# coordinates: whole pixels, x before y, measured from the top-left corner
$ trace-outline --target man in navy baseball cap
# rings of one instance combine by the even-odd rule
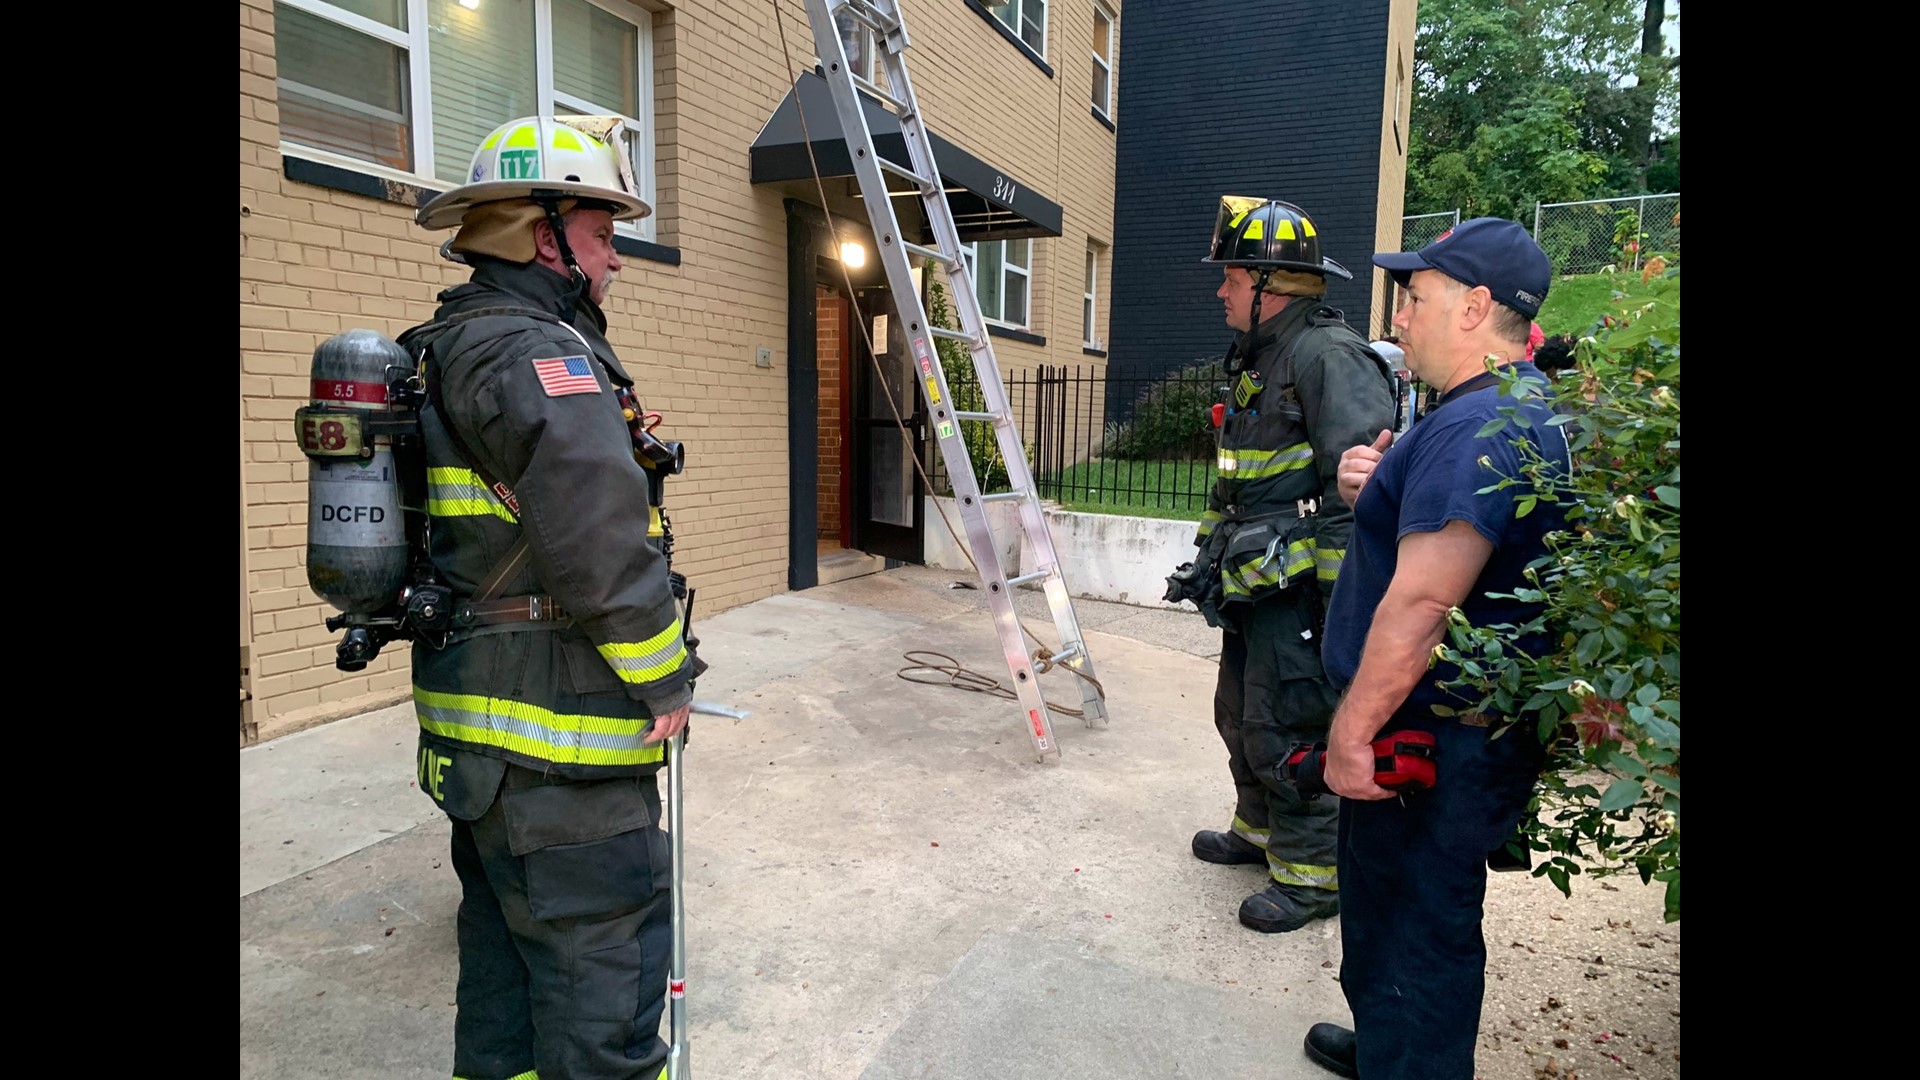
[[[1533,463],[1571,470],[1569,444],[1546,395],[1552,382],[1524,358],[1533,322],[1552,280],[1549,259],[1517,223],[1482,217],[1462,223],[1419,251],[1375,254],[1373,262],[1393,274],[1405,295],[1392,320],[1409,370],[1439,397],[1396,442],[1383,430],[1373,444],[1345,449],[1336,468],[1339,494],[1353,507],[1353,529],[1325,615],[1321,644],[1324,669],[1341,694],[1325,740],[1324,779],[1340,798],[1336,863],[1343,945],[1339,981],[1353,1017],[1352,1029],[1329,1022],[1310,1027],[1303,1047],[1308,1058],[1339,1076],[1383,1080],[1472,1077],[1485,990],[1486,943],[1481,919],[1491,854],[1506,860],[1505,842],[1526,812],[1544,759],[1538,714],[1513,701],[1502,716],[1465,712],[1451,682],[1460,670],[1433,659],[1456,617],[1474,626],[1535,626],[1543,608],[1529,591],[1533,563],[1548,553],[1546,537],[1566,526],[1562,508],[1549,502],[1526,504],[1500,478],[1524,476]],[[1436,783],[1405,798],[1378,783],[1376,738],[1420,731],[1435,740]],[[1520,650],[1542,656],[1552,645],[1544,630],[1525,633]]]
[[[1547,256],[1519,224],[1503,219],[1484,217],[1462,222],[1416,252],[1376,253],[1371,262],[1389,271],[1402,288],[1407,287],[1414,271],[1433,269],[1470,287],[1486,287],[1494,300],[1532,319],[1538,312],[1551,284],[1551,266]]]

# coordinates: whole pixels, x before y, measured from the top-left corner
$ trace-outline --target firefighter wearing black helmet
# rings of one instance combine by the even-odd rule
[[[1227,831],[1202,830],[1193,837],[1192,852],[1206,862],[1264,864],[1270,880],[1241,904],[1242,924],[1263,933],[1287,932],[1338,912],[1335,799],[1303,797],[1280,777],[1280,767],[1292,743],[1324,741],[1336,698],[1321,666],[1321,616],[1344,555],[1352,514],[1337,492],[1336,469],[1341,452],[1394,425],[1395,403],[1387,365],[1324,299],[1328,274],[1350,280],[1347,269],[1321,255],[1318,229],[1301,208],[1278,200],[1229,196],[1222,199],[1207,261],[1224,270],[1219,291],[1227,323],[1239,333],[1226,355],[1227,387],[1217,414],[1218,472],[1196,539],[1203,584],[1193,598],[1224,633],[1215,702],[1216,725],[1227,747],[1237,802]]]

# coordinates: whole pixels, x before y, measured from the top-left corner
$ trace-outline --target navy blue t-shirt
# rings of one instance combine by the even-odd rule
[[[1503,398],[1500,383],[1486,376],[1479,387],[1463,386],[1457,396],[1449,395],[1387,450],[1356,501],[1352,537],[1328,607],[1323,655],[1326,673],[1342,690],[1355,678],[1370,625],[1397,567],[1398,542],[1409,533],[1438,531],[1452,521],[1465,521],[1494,544],[1493,554],[1460,609],[1475,626],[1523,622],[1537,614],[1540,605],[1487,597],[1488,592],[1509,593],[1527,584],[1521,571],[1545,552],[1544,534],[1564,527],[1564,516],[1555,505],[1540,502],[1526,517],[1516,517],[1517,497],[1533,490],[1521,471],[1525,460],[1515,441],[1525,438],[1543,458],[1570,470],[1570,457],[1563,429],[1546,423],[1554,413],[1542,398]],[[1459,693],[1437,688],[1459,674],[1455,666],[1440,663],[1413,688],[1408,705],[1465,704]],[[1500,431],[1483,439],[1476,435],[1486,423],[1517,404],[1532,426],[1523,429],[1511,421]],[[1548,387],[1548,379],[1530,363],[1512,365],[1521,376]],[[1505,489],[1477,494],[1504,476],[1520,477],[1522,483]],[[1535,656],[1547,645],[1544,634],[1519,646]]]

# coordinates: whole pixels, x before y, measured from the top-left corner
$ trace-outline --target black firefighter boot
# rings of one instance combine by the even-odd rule
[[[1266,850],[1235,833],[1206,830],[1196,832],[1192,840],[1192,851],[1196,857],[1209,862],[1228,865],[1266,863]]]
[[[1356,1039],[1353,1031],[1332,1023],[1323,1022],[1314,1024],[1305,1037],[1304,1048],[1307,1057],[1316,1064],[1339,1076],[1358,1080]]]
[[[1299,929],[1314,919],[1329,917],[1339,912],[1338,892],[1332,890],[1299,886],[1270,881],[1264,890],[1246,898],[1239,910],[1239,919],[1243,925],[1263,933],[1278,933]]]

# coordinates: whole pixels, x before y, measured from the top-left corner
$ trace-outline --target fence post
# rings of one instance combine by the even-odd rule
[[[1646,197],[1644,194],[1639,198],[1634,253],[1634,269],[1639,269],[1640,265],[1641,249],[1647,234],[1645,223],[1645,205]]]
[[[1537,245],[1540,236],[1542,205],[1539,200],[1536,200],[1536,209],[1535,222],[1533,232],[1533,237]]]

